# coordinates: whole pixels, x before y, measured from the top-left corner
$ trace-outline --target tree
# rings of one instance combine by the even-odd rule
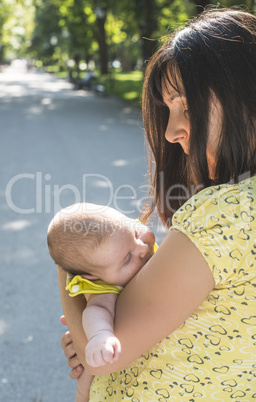
[[[92,4],[87,0],[65,0],[61,2],[60,9],[61,17],[59,24],[62,28],[62,32],[67,32],[66,48],[69,58],[75,60],[77,72],[79,72],[79,65],[81,60],[85,60],[88,64],[95,49],[94,30],[94,26],[96,18],[91,8]]]
[[[175,27],[179,24],[184,22],[193,15],[193,6],[190,0],[185,1],[177,0],[124,0],[120,1],[116,0],[108,0],[114,16],[122,20],[123,24],[122,30],[126,35],[123,42],[119,45],[119,55],[125,53],[132,59],[137,57],[137,63],[132,63],[138,65],[138,60],[142,66],[151,57],[159,43],[159,39],[166,34],[170,30],[170,26]]]
[[[8,6],[8,5],[4,0],[0,8],[0,64],[3,64],[4,60],[4,55],[6,42],[5,37],[4,27],[10,17],[11,13],[12,13],[13,7]]]
[[[40,59],[46,64],[50,64],[54,59],[54,54],[56,50],[56,47],[60,45],[60,41],[62,30],[58,23],[60,19],[60,16],[58,0],[34,0],[35,12],[35,28],[32,37],[32,43],[30,49],[29,49],[32,54]]]
[[[66,63],[70,60],[75,60],[76,69],[79,73],[79,66],[81,61],[85,60],[88,64],[99,48],[97,32],[95,7],[93,0],[34,0],[36,8],[36,26],[33,37],[31,50],[43,60],[44,64],[48,64],[54,61],[60,63]]]
[[[31,48],[46,63],[63,63],[71,59],[75,60],[77,69],[81,60],[89,61],[93,58],[95,62],[100,64],[101,73],[105,75],[108,71],[109,62],[120,60],[124,69],[129,70],[144,64],[152,55],[158,43],[158,39],[167,29],[170,24],[184,21],[190,15],[186,10],[186,6],[191,5],[190,0],[183,1],[179,0],[59,0],[34,0],[36,11],[36,24]]]
[[[31,37],[31,33],[33,30],[33,23],[34,9],[31,0],[2,0],[0,10],[0,63],[3,63],[5,59],[9,60],[17,56],[24,56]]]
[[[75,60],[77,70],[81,61],[85,60],[87,64],[93,59],[100,68],[102,74],[107,74],[110,63],[116,60],[121,62],[123,69],[130,70],[144,64],[152,55],[159,43],[172,31],[191,17],[200,12],[211,3],[216,5],[218,0],[83,0],[25,0],[34,2],[36,8],[35,25],[31,49],[46,63],[56,63],[66,65],[69,59]],[[222,5],[229,7],[240,2],[236,0],[223,0]],[[246,0],[248,7],[253,6],[255,0]],[[2,0],[9,3],[16,0]]]
[[[107,8],[106,4],[98,1],[99,0],[94,0],[94,6],[96,17],[96,25],[97,27],[96,32],[96,36],[99,46],[100,65],[102,74],[107,74],[108,72],[108,48],[106,40],[106,35],[105,26],[107,15]]]

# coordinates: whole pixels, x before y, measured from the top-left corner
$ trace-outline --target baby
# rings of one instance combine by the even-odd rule
[[[94,368],[119,359],[121,351],[121,346],[119,341],[113,333],[113,327],[116,299],[121,290],[152,256],[155,251],[155,236],[151,230],[139,222],[134,220],[111,208],[87,203],[79,203],[66,208],[57,213],[49,225],[47,240],[50,254],[53,259],[61,268],[67,272],[67,289],[71,297],[82,294],[86,297],[87,305],[83,313],[82,322],[88,342],[85,352],[87,363]],[[87,402],[92,375],[89,379],[81,379],[77,393],[76,402]]]

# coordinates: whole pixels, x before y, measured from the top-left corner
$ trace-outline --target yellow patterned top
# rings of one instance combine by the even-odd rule
[[[206,260],[214,276],[216,285],[207,298],[192,315],[175,331],[125,369],[110,375],[95,377],[91,389],[90,402],[119,402],[123,400],[134,402],[154,402],[158,401],[189,402],[195,401],[242,402],[251,402],[256,399],[256,178],[252,177],[237,184],[228,184],[211,187],[203,190],[188,201],[174,214],[172,227],[186,234],[198,248]]]

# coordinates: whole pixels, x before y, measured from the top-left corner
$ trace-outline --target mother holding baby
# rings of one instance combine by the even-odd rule
[[[146,69],[143,97],[143,113],[146,135],[149,147],[151,190],[149,199],[140,218],[145,224],[156,208],[162,221],[170,230],[158,250],[122,291],[116,303],[115,334],[121,343],[122,351],[119,359],[102,367],[92,368],[85,363],[84,352],[87,342],[82,327],[81,318],[85,303],[84,297],[70,298],[65,289],[66,273],[57,267],[63,309],[69,331],[62,337],[62,346],[72,369],[71,376],[78,379],[83,369],[95,374],[90,393],[90,401],[96,402],[125,400],[135,402],[176,401],[252,401],[256,398],[256,176],[256,18],[250,13],[232,10],[206,12],[173,34],[153,56]]]

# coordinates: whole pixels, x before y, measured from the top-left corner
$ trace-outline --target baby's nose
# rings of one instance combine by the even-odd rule
[[[151,229],[147,228],[147,229],[143,231],[139,234],[138,239],[142,241],[141,242],[150,247],[153,247],[155,243],[155,236]]]
[[[140,259],[144,259],[149,253],[149,245],[144,243],[144,242],[140,240],[138,241],[139,243],[137,247],[137,255]]]

